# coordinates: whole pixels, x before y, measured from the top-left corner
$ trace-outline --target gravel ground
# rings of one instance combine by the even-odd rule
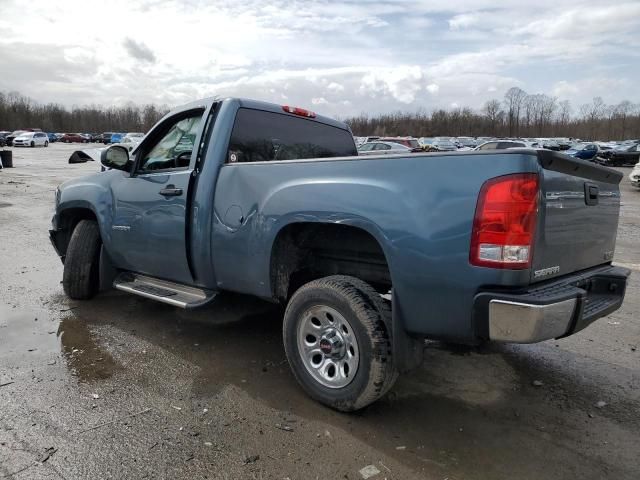
[[[621,185],[623,202],[615,261],[634,270],[623,308],[570,338],[526,346],[491,345],[480,349],[465,349],[434,342],[428,345],[421,369],[400,379],[388,396],[365,410],[349,416],[326,409],[304,396],[287,368],[281,340],[281,310],[247,297],[224,294],[206,310],[187,312],[114,291],[84,303],[67,300],[61,289],[62,265],[49,244],[48,233],[54,189],[62,181],[99,170],[95,162],[68,166],[67,159],[74,146],[54,144],[45,149],[14,149],[14,168],[0,170],[0,478],[24,479],[141,478],[166,479],[362,479],[368,465],[374,479],[628,479],[640,479],[640,354],[639,284],[640,257],[640,191],[632,188],[626,176]]]

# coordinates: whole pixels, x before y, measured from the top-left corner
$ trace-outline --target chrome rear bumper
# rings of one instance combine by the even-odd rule
[[[576,298],[546,305],[536,305],[500,300],[491,300],[489,304],[489,335],[491,340],[497,341],[521,343],[533,343],[562,336],[568,331],[576,305]]]
[[[604,265],[546,282],[542,282],[522,289],[507,289],[482,291],[475,296],[473,319],[477,338],[503,342],[524,343],[532,343],[571,335],[583,329],[596,320],[611,313],[620,307],[624,298],[630,270],[618,266]]]

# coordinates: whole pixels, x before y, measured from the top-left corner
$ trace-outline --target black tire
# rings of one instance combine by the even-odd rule
[[[98,225],[94,220],[81,220],[75,227],[68,246],[64,263],[63,280],[63,288],[67,296],[76,300],[91,299],[99,290],[99,266],[100,250],[102,245]]]
[[[331,276],[307,283],[294,293],[288,304],[284,317],[283,332],[285,351],[294,376],[308,395],[317,401],[337,410],[344,411],[353,411],[363,408],[379,399],[392,387],[398,375],[393,363],[390,333],[391,327],[391,314],[389,306],[371,286],[359,279],[347,276]],[[298,325],[307,309],[317,306],[327,306],[339,312],[351,325],[358,343],[359,357],[358,369],[350,383],[341,388],[330,388],[323,385],[310,374],[304,364],[297,342]]]
[[[35,148],[35,142],[33,141],[31,141],[30,146],[31,148]]]
[[[44,146],[45,148],[49,146],[49,142],[47,141],[46,140]]]

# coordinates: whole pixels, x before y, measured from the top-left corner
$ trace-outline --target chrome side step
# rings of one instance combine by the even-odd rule
[[[199,307],[205,305],[214,299],[217,294],[217,292],[184,285],[139,274],[128,272],[123,272],[115,278],[113,285],[116,289],[175,306],[185,309],[189,309]]]

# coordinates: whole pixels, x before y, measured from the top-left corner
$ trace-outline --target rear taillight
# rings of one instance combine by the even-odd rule
[[[528,173],[502,176],[489,180],[483,184],[478,199],[474,220],[471,241],[470,264],[478,266],[507,269],[524,269],[530,267],[538,208],[539,180],[537,174]]]

